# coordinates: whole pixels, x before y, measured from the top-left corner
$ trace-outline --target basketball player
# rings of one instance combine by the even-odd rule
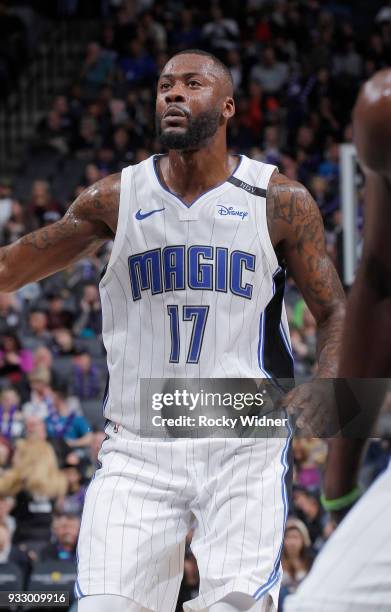
[[[349,298],[339,371],[339,376],[352,380],[348,383],[377,395],[381,381],[374,383],[373,379],[391,377],[391,208],[391,69],[378,72],[362,86],[353,114],[355,143],[366,182],[366,199],[363,253],[356,279]],[[316,561],[312,570],[295,595],[287,599],[284,609],[289,612],[322,611],[342,612],[379,610],[391,612],[391,467],[387,468],[349,513],[328,542]],[[367,415],[368,427],[360,439],[336,438],[330,442],[324,485],[324,504],[338,524],[360,496],[357,481],[360,463],[365,444],[380,410],[382,395],[380,386],[380,395],[373,411]]]
[[[80,612],[174,612],[182,576],[185,538],[195,516],[197,525],[192,542],[200,573],[200,597],[186,603],[184,609],[213,612],[276,611],[281,577],[280,558],[287,507],[286,479],[289,430],[286,439],[147,439],[140,437],[140,378],[258,378],[294,376],[283,296],[286,262],[318,324],[318,376],[335,376],[344,311],[344,294],[334,267],[326,254],[322,222],[317,205],[303,186],[280,175],[275,167],[227,152],[226,127],[235,110],[230,72],[215,56],[194,49],[176,55],[168,61],[158,82],[156,113],[157,134],[169,154],[155,155],[117,175],[104,178],[81,194],[59,221],[1,249],[0,290],[13,291],[24,284],[45,277],[96,251],[106,240],[115,239],[111,256],[100,284],[103,318],[103,338],[107,353],[109,382],[104,404],[106,438],[99,455],[101,463],[87,491],[78,546],[78,579],[75,586]]]

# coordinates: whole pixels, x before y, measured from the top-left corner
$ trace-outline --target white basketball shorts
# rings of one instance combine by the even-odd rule
[[[287,473],[289,439],[140,439],[109,421],[105,429],[107,436],[98,455],[101,464],[87,490],[78,544],[78,573],[75,592],[77,598],[93,594],[114,594],[124,596],[155,612],[174,612],[183,573],[185,537],[195,519],[197,524],[191,546],[198,563],[200,578],[200,596],[184,605],[186,610],[202,610],[232,592],[245,592],[258,600],[269,594],[276,610],[281,577],[280,558],[285,520],[288,512],[286,478]]]

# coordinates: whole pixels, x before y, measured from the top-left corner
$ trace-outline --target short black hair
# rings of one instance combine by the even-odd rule
[[[234,88],[234,84],[231,72],[227,66],[227,65],[222,62],[217,56],[207,51],[200,49],[188,49],[180,51],[174,54],[170,59],[171,59],[180,55],[184,55],[188,54],[204,56],[212,60],[219,69],[223,72],[231,86],[233,92]]]

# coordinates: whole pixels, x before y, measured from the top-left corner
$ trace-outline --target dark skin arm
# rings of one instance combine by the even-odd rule
[[[316,321],[317,327],[317,344],[318,370],[315,382],[302,384],[285,395],[281,404],[297,417],[296,425],[307,435],[324,435],[331,421],[330,408],[325,400],[329,395],[331,382],[323,379],[336,377],[345,308],[345,297],[337,272],[326,251],[323,222],[317,205],[305,187],[276,173],[272,176],[267,195],[267,214],[269,231],[273,245],[280,260],[286,264]]]
[[[344,331],[339,376],[351,379],[351,385],[366,387],[370,400],[367,405],[366,426],[362,433],[363,438],[345,439],[332,439],[329,444],[329,452],[324,483],[325,493],[328,498],[333,499],[349,492],[355,486],[364,449],[378,416],[387,386],[386,382],[391,370],[391,350],[390,346],[391,330],[391,255],[388,243],[391,235],[391,223],[389,211],[391,199],[391,188],[385,179],[373,173],[366,173],[366,185],[367,193],[364,244],[364,251],[355,282],[349,296],[348,305],[348,315]],[[376,385],[365,379],[377,379],[379,376],[384,380],[376,380]]]
[[[317,351],[319,367],[317,377],[324,378],[336,376],[345,305],[344,292],[335,268],[326,251],[323,222],[317,205],[305,187],[279,174],[274,174],[271,180],[267,195],[267,214],[269,231],[273,245],[279,257],[284,260],[316,321],[317,327]]]
[[[114,237],[117,225],[120,187],[120,174],[115,174],[99,181],[84,191],[70,206],[62,219],[48,226],[28,234],[15,242],[0,249],[0,291],[7,292],[12,292],[30,282],[37,281],[46,277],[69,266],[81,258],[94,253],[107,241]]]
[[[384,69],[375,74],[362,88],[354,109],[353,118],[355,141],[359,159],[366,178],[364,249],[356,279],[349,296],[339,372],[339,376],[356,380],[354,385],[364,384],[372,397],[367,412],[367,423],[361,439],[335,439],[330,441],[324,484],[326,497],[333,499],[346,494],[356,486],[361,460],[367,440],[371,433],[379,413],[386,390],[386,379],[391,373],[391,257],[390,243],[391,229],[390,205],[391,201],[391,106],[389,93],[391,84],[391,69]],[[383,377],[375,385],[365,382],[366,377],[373,379]],[[333,517],[338,521],[344,516],[342,512]]]

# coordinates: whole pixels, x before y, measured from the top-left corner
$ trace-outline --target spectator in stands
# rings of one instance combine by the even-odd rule
[[[1,337],[0,346],[0,361],[1,365],[0,370],[0,376],[7,375],[8,372],[13,372],[16,370],[22,373],[26,373],[32,370],[33,362],[33,356],[31,351],[23,348],[22,344],[16,331],[10,330],[5,330]]]
[[[74,346],[74,339],[70,330],[65,328],[61,328],[53,330],[53,340],[51,348],[54,355],[60,357],[70,356],[74,354],[75,347]]]
[[[0,477],[2,476],[5,470],[10,467],[11,459],[13,451],[13,446],[12,441],[5,437],[0,434]]]
[[[72,451],[66,442],[63,438],[48,438],[48,436],[45,422],[42,418],[32,415],[25,418],[25,439],[30,440],[47,441],[52,447],[56,455],[59,467],[61,468],[66,462],[71,460]],[[80,458],[77,454],[76,459],[76,465],[80,464]]]
[[[106,84],[109,83],[113,75],[114,68],[114,64],[112,55],[101,48],[99,43],[93,41],[87,44],[86,55],[81,72],[81,79],[83,91],[85,96],[90,99],[97,95],[101,87]]]
[[[311,543],[317,546],[318,544],[317,540],[322,538],[324,518],[323,511],[319,501],[319,497],[317,493],[308,491],[302,487],[295,487],[293,497],[295,513],[305,524],[309,531]]]
[[[0,177],[0,239],[4,239],[3,229],[9,220],[11,216],[12,210],[12,204],[14,200],[12,194],[12,180],[8,177]]]
[[[328,191],[328,185],[327,180],[322,176],[316,175],[312,177],[310,184],[310,190],[319,207],[321,210],[326,208],[328,203],[329,198]]]
[[[314,371],[316,360],[316,333],[314,325],[314,319],[306,306],[302,300],[297,300],[295,306],[293,318],[291,319],[292,323],[291,337],[293,352],[297,362],[300,373],[308,375]]]
[[[79,306],[80,315],[76,320],[73,327],[73,331],[76,336],[83,337],[97,337],[101,335],[102,325],[102,318],[100,301],[98,288],[95,284],[87,283],[84,287],[82,297]]]
[[[239,92],[241,87],[243,76],[243,68],[239,51],[236,49],[231,49],[227,54],[226,63],[230,71],[232,78],[235,92]]]
[[[62,128],[67,129],[72,126],[73,120],[71,114],[67,97],[64,95],[58,95],[53,99],[52,110],[56,111],[60,117],[61,123]]]
[[[337,180],[339,179],[339,147],[338,143],[333,140],[329,139],[329,145],[325,148],[324,155],[324,159],[319,166],[319,174],[327,180],[330,187],[336,187]]]
[[[31,390],[30,395],[30,399],[23,405],[22,410],[25,419],[30,416],[34,416],[43,419],[48,415],[48,398],[51,393],[51,378],[50,371],[47,367],[40,365],[31,370],[33,371],[28,375]]]
[[[201,30],[194,21],[194,13],[192,7],[187,7],[182,10],[179,15],[180,23],[177,28],[176,27],[172,33],[172,41],[178,51],[191,48],[198,48],[201,38]]]
[[[280,132],[278,126],[272,125],[266,127],[264,131],[264,141],[263,145],[264,161],[267,163],[279,166],[281,158],[281,154],[280,150],[281,142]]]
[[[362,73],[363,65],[362,58],[356,49],[356,45],[354,39],[350,38],[343,42],[343,48],[335,54],[333,61],[333,71],[334,75],[339,76],[351,77],[353,79],[359,79]]]
[[[250,76],[251,80],[259,82],[266,94],[279,94],[287,81],[289,72],[287,64],[283,62],[277,61],[274,49],[271,47],[266,47],[262,56],[262,61],[263,62],[252,67]]]
[[[0,334],[2,335],[8,332],[17,330],[21,324],[21,317],[20,306],[17,300],[15,293],[0,293]]]
[[[127,162],[127,166],[131,162],[133,157],[132,150],[135,145],[136,147],[140,139],[138,138],[136,142],[133,142],[131,147],[128,131],[122,127],[118,127],[115,131],[113,135],[112,148],[114,160],[117,165],[123,163]]]
[[[220,6],[216,4],[213,4],[210,12],[211,14],[211,20],[205,24],[202,30],[202,36],[208,48],[219,55],[221,52],[233,49],[238,48],[240,31],[237,23],[235,19],[224,16],[223,12]]]
[[[100,275],[102,267],[102,263],[99,257],[106,251],[104,249],[99,252],[99,256],[95,255],[81,259],[70,269],[67,279],[67,286],[68,290],[72,291],[73,295],[78,300],[81,299],[86,284],[91,284],[98,285],[100,279]],[[76,300],[76,305],[79,312],[80,308]]]
[[[69,147],[70,134],[66,128],[64,127],[60,113],[53,109],[52,109],[40,123],[37,130],[37,140],[35,145],[38,150],[43,149],[49,149],[64,155],[68,153]]]
[[[76,132],[72,146],[78,159],[89,161],[93,159],[95,150],[101,145],[101,138],[98,129],[97,121],[91,117],[83,116],[81,119],[77,132]]]
[[[48,301],[47,316],[48,321],[47,326],[48,330],[52,331],[52,330],[60,328],[71,328],[74,319],[74,315],[69,305],[61,295],[55,294],[54,293],[46,296]]]
[[[259,143],[261,135],[261,131],[265,118],[266,107],[264,101],[262,88],[259,83],[252,81],[249,85],[249,116],[251,128]]]
[[[54,200],[51,194],[49,183],[45,180],[40,179],[33,182],[30,201],[28,205],[28,211],[31,228],[29,229],[34,229],[37,227],[42,227],[45,222],[44,216],[46,212],[55,212],[61,215],[63,211],[59,203]]]
[[[59,438],[64,439],[69,447],[86,447],[90,445],[91,439],[91,434],[89,425],[84,416],[77,414],[67,399],[67,390],[66,385],[57,385],[48,399],[48,415],[45,420],[47,430],[48,434],[48,438]]]
[[[127,46],[126,53],[119,58],[118,62],[118,66],[122,75],[128,86],[133,87],[137,85],[152,85],[153,81],[156,76],[157,67],[153,57],[143,45],[140,39],[134,38],[128,42]]]
[[[25,209],[19,201],[13,199],[11,210],[11,214],[9,219],[5,224],[3,228],[4,243],[7,244],[11,243],[15,241],[21,237],[26,234],[27,228]]]
[[[68,482],[68,487],[65,496],[59,497],[56,503],[56,511],[75,514],[81,516],[83,508],[85,495],[86,491],[86,487],[83,483],[83,476],[80,465],[76,465],[67,462],[63,466],[62,470],[66,477]]]
[[[146,37],[145,46],[149,46],[151,45],[155,52],[155,53],[166,50],[167,40],[167,35],[165,27],[155,19],[152,11],[147,10],[140,15],[140,25]]]
[[[7,389],[3,389],[0,394],[0,431],[1,435],[8,439],[15,438],[21,436],[24,428],[23,419],[23,415],[20,409],[20,404],[21,402],[19,394],[12,387]]]
[[[88,350],[81,348],[76,350],[73,359],[73,370],[71,376],[69,389],[71,394],[76,396],[81,400],[87,400],[100,397],[101,393],[101,378],[99,369],[93,362]]]
[[[281,559],[283,570],[282,586],[283,588],[283,596],[295,592],[298,586],[308,573],[311,567],[313,560],[313,555],[311,551],[311,543],[307,527],[302,521],[296,518],[290,517],[287,521],[286,525],[282,555]]]
[[[30,312],[28,319],[28,327],[25,336],[25,345],[34,350],[41,345],[49,346],[52,341],[52,336],[48,329],[48,317],[46,311],[38,308],[36,308]]]
[[[318,466],[315,462],[311,460],[307,441],[297,437],[293,442],[293,451],[295,470],[295,483],[308,489],[319,490],[321,482],[321,477]]]
[[[76,552],[77,540],[80,528],[80,519],[79,515],[69,512],[59,511],[54,514],[51,531],[52,535],[50,544],[43,548],[40,553],[40,561],[67,561],[76,562]]]
[[[10,563],[14,564],[19,567],[22,572],[23,582],[29,574],[31,570],[31,562],[32,560],[28,553],[27,553],[18,546],[12,543],[12,534],[8,526],[4,523],[0,522],[0,573],[2,570],[2,565]],[[7,573],[10,574],[10,570],[7,568]]]
[[[14,505],[15,501],[12,497],[4,495],[0,495],[0,524],[5,524],[9,530],[11,538],[16,528],[16,522],[14,517],[10,514]]]
[[[94,163],[90,163],[86,165],[85,174],[85,182],[86,186],[90,186],[102,178],[102,174],[97,165],[93,164]]]
[[[34,415],[30,415],[25,418],[25,428],[24,437],[28,440],[34,440],[47,441],[47,432],[45,423],[43,419],[39,417]]]
[[[229,146],[236,151],[240,151],[249,148],[253,140],[253,135],[251,123],[251,117],[249,111],[249,103],[246,98],[242,98],[237,104],[236,113],[231,122],[229,137]]]
[[[16,520],[16,528],[13,541],[17,543],[29,541],[41,541],[48,540],[50,535],[50,527],[54,503],[57,497],[65,494],[67,487],[66,476],[59,471],[55,454],[51,446],[46,441],[18,439],[12,461],[12,467],[4,473],[0,481],[0,494],[15,496],[15,506],[11,512]]]
[[[61,371],[61,364],[54,368],[53,361],[53,353],[45,346],[38,346],[34,352],[33,357],[33,365],[34,369],[43,368],[50,372],[49,381],[55,385],[62,382],[66,378],[67,374]],[[45,376],[46,379],[46,373]]]

